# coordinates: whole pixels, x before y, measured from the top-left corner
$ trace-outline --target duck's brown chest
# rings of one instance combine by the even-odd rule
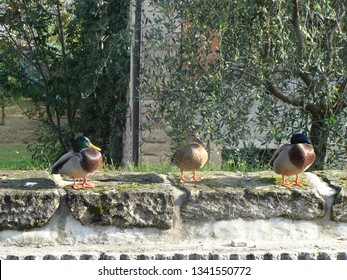
[[[90,148],[81,152],[82,157],[81,162],[81,166],[86,172],[90,173],[94,172],[99,168],[102,163],[103,162],[101,153],[95,149],[91,148]]]
[[[195,170],[205,165],[208,159],[208,154],[206,150],[203,146],[196,144],[186,145],[185,147],[174,154],[172,161],[175,165],[184,170]]]
[[[300,143],[302,144],[297,144],[292,147],[289,152],[289,158],[293,165],[300,169],[306,170],[314,161],[315,159],[315,153],[313,148],[312,145],[304,143]]]

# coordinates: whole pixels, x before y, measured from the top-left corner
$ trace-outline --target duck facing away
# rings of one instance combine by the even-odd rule
[[[91,183],[87,182],[87,176],[97,171],[102,163],[102,156],[100,152],[101,149],[91,143],[87,137],[81,136],[76,138],[72,144],[73,150],[67,153],[62,156],[53,164],[52,169],[52,174],[60,174],[72,177],[74,182],[73,189],[79,189],[87,187],[91,188],[95,186]],[[77,178],[83,178],[83,182],[82,185],[78,185],[75,180]]]
[[[171,158],[171,163],[177,166],[181,171],[181,175],[180,182],[195,181],[200,181],[200,179],[196,177],[197,170],[205,165],[208,159],[208,154],[201,141],[196,134],[192,133],[187,136],[187,144],[175,152]],[[191,180],[184,178],[184,171],[193,171],[193,176]]]
[[[284,176],[296,176],[294,185],[303,185],[303,182],[298,181],[298,175],[308,169],[313,163],[315,159],[315,154],[314,149],[311,142],[307,136],[303,134],[296,134],[291,137],[290,144],[288,143],[281,145],[275,152],[270,161],[269,165],[273,169],[275,173],[282,175],[282,185],[290,188],[293,184],[285,182]]]

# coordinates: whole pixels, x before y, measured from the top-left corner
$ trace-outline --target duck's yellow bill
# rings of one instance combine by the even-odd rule
[[[91,143],[89,147],[89,148],[93,148],[99,151],[101,151],[101,149],[100,148],[96,146]]]

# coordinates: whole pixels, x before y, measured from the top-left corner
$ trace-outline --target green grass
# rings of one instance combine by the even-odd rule
[[[104,171],[110,171],[114,170],[126,172],[150,173],[153,172],[153,173],[164,174],[169,173],[180,172],[179,168],[173,165],[168,162],[162,162],[159,164],[141,164],[135,167],[131,165],[127,167],[121,168],[116,169],[113,165],[104,166]],[[267,166],[259,168],[252,167],[248,166],[241,165],[243,166],[234,166],[230,164],[224,163],[223,162],[222,166],[207,164],[202,168],[198,170],[198,172],[209,171],[229,171],[233,172],[238,171],[242,172],[247,171],[257,171],[268,170]]]
[[[149,173],[154,172],[152,173],[164,174],[170,172],[174,172],[179,171],[179,169],[168,162],[163,162],[159,164],[141,164],[138,166],[129,165],[129,166],[118,169],[117,169],[111,165],[105,166],[105,170],[115,170],[127,172]]]
[[[31,157],[30,153],[26,150],[26,145],[24,144],[0,144],[0,169],[11,169],[15,170],[32,169],[32,166],[30,162]]]
[[[42,169],[38,165],[33,163],[31,159],[31,154],[27,150],[25,144],[0,144],[0,169],[24,170],[35,169]],[[103,169],[106,171],[110,171],[114,170],[126,172],[149,173],[153,172],[154,173],[162,174],[180,172],[179,168],[173,165],[168,162],[163,162],[159,164],[141,164],[138,166],[131,166],[125,167],[118,169],[111,165],[104,166]],[[202,168],[198,172],[209,171],[255,171],[266,170],[269,168],[263,166],[258,168],[244,164],[240,164],[237,166],[229,162],[227,163],[223,163],[222,166],[218,166],[207,164]]]

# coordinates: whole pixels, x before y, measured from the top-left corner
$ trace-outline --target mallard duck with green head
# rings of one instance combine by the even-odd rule
[[[80,189],[85,187],[90,188],[94,187],[93,183],[87,182],[87,176],[96,172],[102,163],[101,149],[91,143],[91,142],[88,138],[84,136],[80,136],[73,141],[72,146],[72,151],[68,152],[62,156],[53,164],[52,169],[52,174],[60,174],[68,176],[73,178],[74,185],[73,186],[74,189]],[[83,183],[79,186],[74,179],[83,178]]]
[[[271,159],[269,165],[273,169],[275,173],[282,175],[282,185],[286,187],[291,187],[293,184],[285,182],[284,176],[291,176],[295,175],[296,177],[294,184],[297,185],[303,185],[303,182],[298,181],[298,175],[308,169],[312,165],[315,160],[315,154],[314,149],[310,140],[306,135],[300,133],[292,136],[290,142],[282,145],[276,150]]]
[[[171,158],[171,163],[177,166],[181,171],[181,175],[180,182],[193,181],[197,181],[201,180],[196,176],[197,169],[202,168],[206,163],[208,159],[208,154],[203,144],[199,138],[196,133],[190,133],[187,138],[187,144],[175,152]],[[184,171],[193,171],[193,176],[191,180],[184,178]]]

